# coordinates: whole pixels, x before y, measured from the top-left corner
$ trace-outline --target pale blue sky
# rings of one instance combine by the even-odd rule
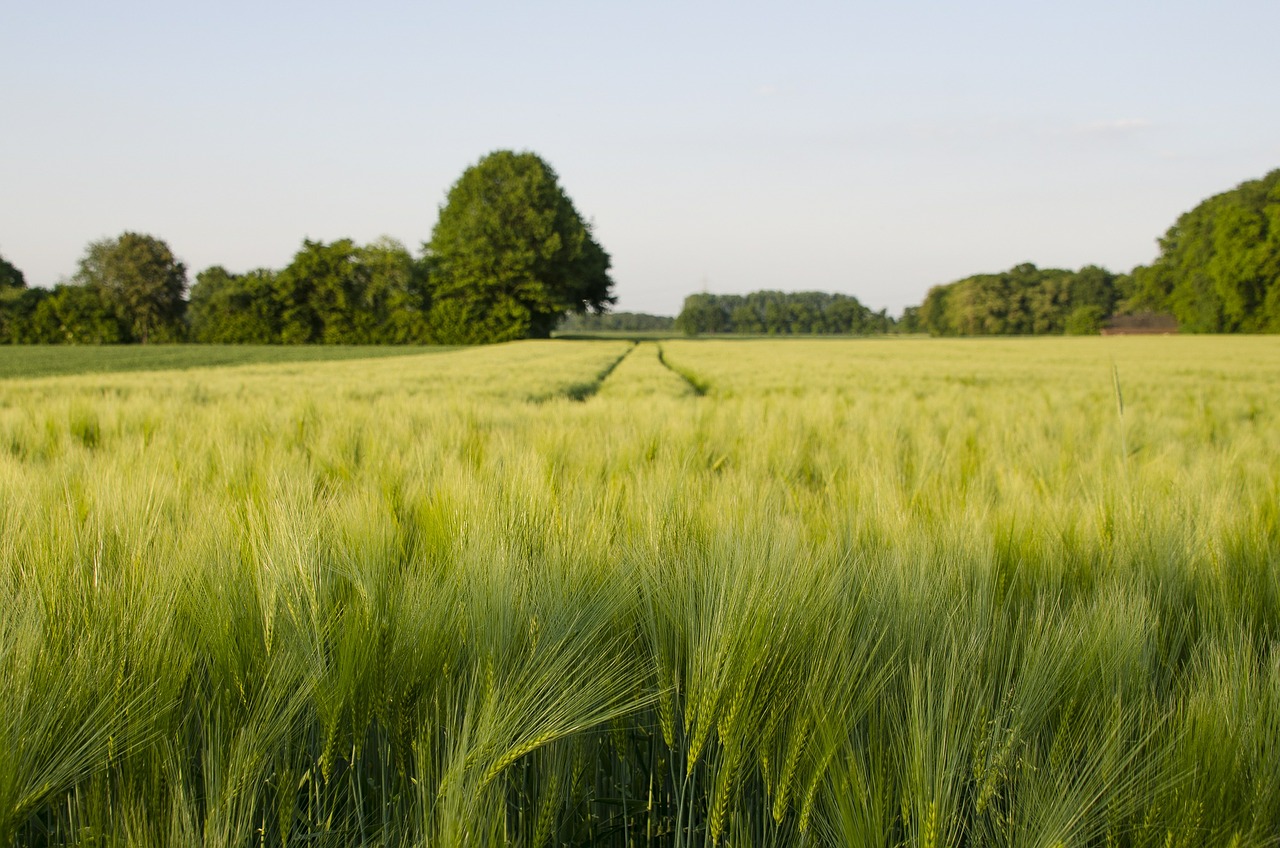
[[[0,2],[0,253],[44,286],[71,274],[88,241],[132,229],[163,237],[193,273],[209,265],[284,267],[303,238],[368,240],[387,233],[416,250],[427,238],[447,189],[465,167],[495,148],[530,149],[547,159],[613,259],[618,308],[674,314],[688,292],[817,289],[853,293],[870,306],[897,313],[937,283],[1022,262],[1073,267],[1092,262],[1121,271],[1154,258],[1156,237],[1199,200],[1280,166],[1280,2],[911,2],[675,3],[669,2],[307,3]]]

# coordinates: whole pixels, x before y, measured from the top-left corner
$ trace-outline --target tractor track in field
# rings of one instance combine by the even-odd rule
[[[578,402],[584,402],[596,396],[627,358],[631,356],[642,347],[649,347],[650,343],[632,342],[631,346],[605,366],[590,380],[574,383],[556,392],[529,398],[532,403],[543,403],[556,398],[563,398]],[[710,388],[710,384],[695,374],[672,364],[666,358],[661,344],[653,343],[656,353],[657,362],[668,372],[680,381],[694,397],[706,396]]]
[[[660,364],[684,381],[690,388],[695,396],[701,397],[706,395],[710,388],[710,384],[706,381],[694,374],[671,364],[666,358],[662,347],[659,343],[657,357]]]
[[[587,382],[573,384],[562,391],[559,395],[575,401],[584,402],[595,395],[620,364],[638,348],[638,343],[633,342],[627,350],[609,364],[597,374],[594,380]]]

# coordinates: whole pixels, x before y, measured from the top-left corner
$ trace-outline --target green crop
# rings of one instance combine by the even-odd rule
[[[1263,337],[1014,340],[544,341],[377,359],[9,379],[0,384],[0,845],[405,846],[1274,846],[1280,838],[1280,504],[1280,347]]]
[[[451,350],[456,348],[438,346],[432,347],[329,345],[227,345],[162,344],[158,345],[0,345],[0,378],[51,376],[95,372],[149,371],[272,363],[303,362],[390,357]]]

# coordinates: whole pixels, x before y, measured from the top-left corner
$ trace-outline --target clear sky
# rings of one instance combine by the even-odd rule
[[[687,293],[814,289],[852,293],[869,306],[899,312],[935,284],[1024,262],[1065,268],[1094,263],[1125,271],[1156,256],[1156,238],[1197,201],[1280,166],[1280,2],[1127,2],[664,2],[221,2],[0,2],[0,253],[40,286],[71,275],[88,242],[132,229],[162,237],[190,269],[283,267],[305,238],[367,241],[386,233],[418,251],[452,182],[484,153],[501,148],[533,150],[548,160],[612,259],[619,309],[675,314]]]

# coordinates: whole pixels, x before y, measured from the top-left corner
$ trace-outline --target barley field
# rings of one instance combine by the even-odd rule
[[[1280,343],[1266,337],[973,340],[533,341],[423,355],[0,380],[0,846],[1028,846],[1278,846],[1280,828]]]

